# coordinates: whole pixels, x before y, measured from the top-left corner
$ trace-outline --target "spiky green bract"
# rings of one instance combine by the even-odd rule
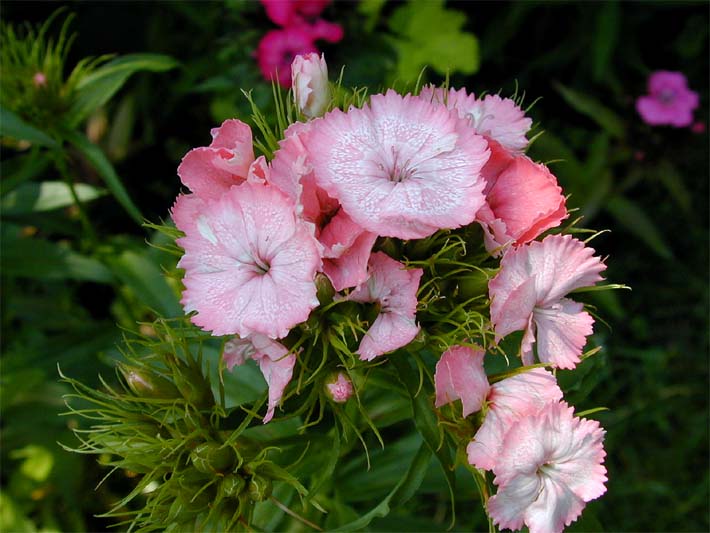
[[[149,336],[131,335],[126,338],[123,353],[126,361],[120,365],[115,385],[101,379],[102,389],[96,390],[60,373],[62,379],[75,390],[65,398],[70,413],[84,419],[87,425],[74,431],[80,442],[79,448],[64,447],[78,453],[93,454],[108,458],[106,465],[113,467],[107,476],[119,468],[143,475],[133,490],[105,515],[125,519],[131,530],[142,531],[232,530],[248,523],[255,503],[269,498],[274,483],[288,484],[303,496],[307,491],[288,471],[274,461],[282,452],[266,442],[240,434],[254,419],[249,411],[258,409],[265,399],[261,398],[249,409],[225,409],[223,388],[218,386],[219,399],[215,399],[202,352],[213,339],[182,319],[170,321],[160,320],[143,329],[151,332]]]
[[[0,90],[2,106],[11,110],[27,121],[44,129],[51,131],[60,125],[65,114],[70,110],[76,95],[77,87],[81,80],[97,69],[100,65],[113,56],[107,55],[94,58],[89,57],[79,61],[65,79],[67,57],[76,35],[69,33],[69,28],[74,16],[69,14],[60,26],[57,38],[50,36],[50,30],[64,10],[59,9],[42,24],[35,28],[28,24],[18,31],[11,25],[3,23],[0,30],[0,66]]]

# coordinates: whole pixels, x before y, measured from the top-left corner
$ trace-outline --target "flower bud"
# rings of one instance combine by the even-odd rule
[[[202,372],[198,364],[193,361],[187,363],[176,357],[174,360],[175,366],[174,373],[175,379],[175,383],[180,392],[188,402],[200,409],[210,409],[214,404],[214,397],[209,382]]]
[[[199,471],[205,473],[211,473],[228,470],[234,465],[236,459],[236,455],[233,449],[228,446],[224,446],[214,442],[207,442],[199,445],[191,452],[191,460],[195,468]]]
[[[495,276],[497,269],[483,268],[483,269],[473,271],[460,280],[458,284],[460,293],[463,298],[468,299],[483,295],[488,294],[488,284],[491,278]]]
[[[246,482],[244,478],[235,474],[229,474],[223,478],[218,490],[218,497],[227,498],[237,498],[246,486]]]
[[[256,474],[251,477],[248,487],[248,493],[252,501],[258,502],[266,500],[271,495],[272,489],[272,483],[270,479],[260,475]]]
[[[46,76],[43,72],[39,71],[34,74],[34,75],[32,79],[35,87],[40,88],[45,87],[47,84],[47,80]]]
[[[336,403],[344,403],[352,396],[353,390],[352,381],[342,372],[338,372],[337,375],[331,376],[331,378],[327,381],[325,386],[328,397]]]
[[[317,290],[317,297],[321,305],[325,305],[332,302],[335,293],[334,288],[330,280],[326,275],[322,273],[318,273],[315,278],[315,282]]]
[[[180,397],[180,393],[173,383],[157,374],[146,367],[139,368],[119,363],[118,368],[124,377],[129,388],[136,396],[144,398],[161,399],[172,399]]]
[[[330,100],[330,91],[328,83],[328,76],[327,65],[322,54],[319,59],[317,52],[303,55],[297,55],[291,65],[292,84],[294,99],[298,108],[306,117],[311,118],[323,115],[327,108]]]

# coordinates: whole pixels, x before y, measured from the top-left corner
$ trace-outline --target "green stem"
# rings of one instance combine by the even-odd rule
[[[85,206],[78,196],[71,176],[67,167],[64,153],[57,150],[54,154],[55,165],[62,178],[69,188],[71,196],[78,211],[80,222],[84,232],[88,238],[92,249],[96,249],[98,245],[98,239],[95,231],[88,217]]]

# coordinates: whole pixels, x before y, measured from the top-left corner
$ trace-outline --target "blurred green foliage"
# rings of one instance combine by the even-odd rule
[[[57,369],[87,384],[97,385],[97,373],[112,377],[122,328],[135,329],[136,322],[181,315],[176,259],[166,237],[136,223],[163,220],[180,186],[174,170],[187,149],[206,144],[209,129],[228,117],[249,121],[252,108],[239,89],[252,89],[254,103],[268,111],[272,88],[262,81],[253,56],[258,41],[271,25],[258,2],[231,0],[223,2],[65,3],[70,8],[47,23],[58,4],[5,3],[2,41],[0,111],[2,179],[0,183],[2,326],[0,529],[8,531],[99,531],[116,522],[100,517],[136,485],[135,474],[123,470],[99,485],[108,470],[81,456],[64,452],[56,442],[71,443],[76,416],[60,417],[69,388],[58,380]],[[708,10],[703,3],[543,2],[391,2],[369,0],[328,6],[328,18],[344,25],[346,39],[325,49],[332,77],[345,65],[344,85],[378,88],[393,80],[412,81],[426,63],[425,79],[441,83],[449,68],[452,86],[540,98],[528,113],[547,130],[530,146],[530,157],[549,163],[586,227],[613,230],[593,241],[599,253],[609,256],[608,280],[632,286],[632,292],[586,293],[610,327],[597,324],[594,343],[603,349],[581,366],[574,381],[559,373],[569,400],[582,410],[602,405],[610,410],[593,414],[607,428],[608,495],[590,505],[571,531],[708,531],[708,515],[708,133],[644,125],[634,108],[634,99],[645,92],[647,74],[660,69],[683,71],[701,100],[696,117],[708,127]],[[369,386],[387,447],[368,441],[374,470],[367,472],[363,456],[340,465],[330,480],[342,494],[333,524],[372,518],[372,530],[445,530],[451,520],[448,484],[456,481],[456,529],[487,529],[484,515],[471,511],[477,491],[470,473],[463,469],[444,474],[412,432],[412,411],[405,382],[397,395],[386,394],[391,383]],[[285,514],[266,501],[256,513],[257,525],[276,528]],[[321,458],[356,445],[326,439]],[[251,397],[264,389],[256,370],[252,390],[238,389]],[[287,504],[296,493],[276,486],[280,500]],[[25,20],[40,28],[23,41]],[[406,489],[419,478],[424,480],[415,497]],[[40,70],[47,78],[40,88],[32,80]],[[276,424],[267,431],[293,432]]]

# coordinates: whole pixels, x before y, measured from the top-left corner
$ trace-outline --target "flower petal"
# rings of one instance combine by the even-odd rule
[[[583,305],[567,299],[563,299],[547,308],[536,308],[533,314],[537,335],[537,351],[540,361],[555,364],[558,368],[573,369],[580,361],[580,356],[586,343],[586,337],[592,333],[594,320],[589,313],[583,311]]]
[[[435,407],[440,407],[446,404],[461,399],[463,406],[463,416],[465,417],[476,411],[480,410],[481,406],[489,391],[489,383],[483,367],[484,350],[461,346],[454,346],[445,351],[437,363],[434,378],[435,382],[436,398]]]

